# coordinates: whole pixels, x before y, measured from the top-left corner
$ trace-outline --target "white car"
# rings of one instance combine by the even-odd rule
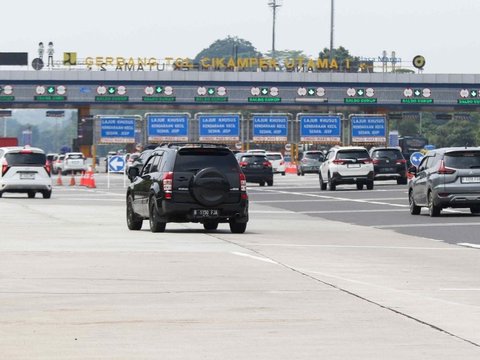
[[[50,198],[52,190],[52,182],[50,170],[50,166],[46,162],[46,155],[42,149],[27,146],[25,147],[4,147],[0,148],[0,163],[1,167],[0,174],[0,197],[5,193],[27,193],[29,198],[34,198],[37,192],[41,192],[44,198]]]
[[[325,191],[327,188],[332,191],[336,190],[336,186],[342,184],[356,184],[357,190],[362,190],[365,184],[368,190],[372,190],[374,186],[374,166],[368,152],[365,147],[350,146],[344,147],[334,147],[330,149],[326,155],[325,160],[320,166],[319,175],[320,188]]]
[[[63,162],[62,173],[65,174],[77,173],[78,172],[87,171],[86,159],[82,152],[70,152],[65,154],[65,157]]]
[[[282,176],[285,176],[285,172],[286,168],[285,161],[282,153],[280,152],[267,152],[266,155],[267,159],[269,160],[272,165],[273,171],[275,173],[281,173]]]

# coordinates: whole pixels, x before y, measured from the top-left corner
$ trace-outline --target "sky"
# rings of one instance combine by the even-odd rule
[[[265,52],[272,48],[272,11],[268,4],[274,0],[206,0],[202,1],[192,0],[95,1],[87,0],[72,2],[61,0],[37,1],[16,0],[2,3],[2,34],[0,38],[0,52],[29,52],[29,62],[37,55],[38,42],[54,42],[55,60],[63,59],[63,52],[77,52],[79,58],[104,56],[172,58],[187,57],[191,58],[218,39],[234,36],[250,41],[258,51]],[[335,0],[335,14],[334,47],[342,46],[349,50],[352,55],[366,57],[380,57],[385,49],[389,55],[393,51],[409,67],[414,56],[421,55],[426,59],[425,73],[480,73],[480,49],[479,32],[480,0]],[[330,46],[330,10],[331,0],[276,0],[281,6],[277,11],[276,50],[301,50],[309,56],[316,57],[319,51]]]

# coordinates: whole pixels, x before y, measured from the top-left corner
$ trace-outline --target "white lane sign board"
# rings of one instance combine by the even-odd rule
[[[117,155],[108,158],[108,162],[107,183],[107,187],[110,188],[110,173],[122,173],[123,175],[123,186],[126,187],[126,160],[125,156]]]

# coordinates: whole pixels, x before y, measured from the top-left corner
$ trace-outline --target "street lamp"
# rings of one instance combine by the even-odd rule
[[[277,8],[281,7],[282,5],[278,3],[281,0],[270,0],[272,1],[268,3],[269,7],[271,7],[273,11],[273,20],[272,39],[272,57],[275,58],[275,38],[276,18],[276,14]]]
[[[334,0],[331,0],[331,17],[330,22],[331,20],[330,29],[330,45],[329,58],[330,62],[331,62],[333,58],[334,44]]]

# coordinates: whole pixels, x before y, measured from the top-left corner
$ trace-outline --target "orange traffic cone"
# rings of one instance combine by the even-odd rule
[[[81,174],[79,185],[82,186],[86,186],[86,172],[84,171],[82,171],[82,176]]]
[[[87,173],[88,178],[87,187],[90,188],[96,188],[95,177],[94,179],[94,174],[91,168],[90,168]]]
[[[61,186],[63,185],[62,176],[61,177],[61,173],[59,170],[57,179],[56,184],[56,185]]]
[[[75,179],[73,171],[70,179],[69,186],[75,186],[76,184]]]

